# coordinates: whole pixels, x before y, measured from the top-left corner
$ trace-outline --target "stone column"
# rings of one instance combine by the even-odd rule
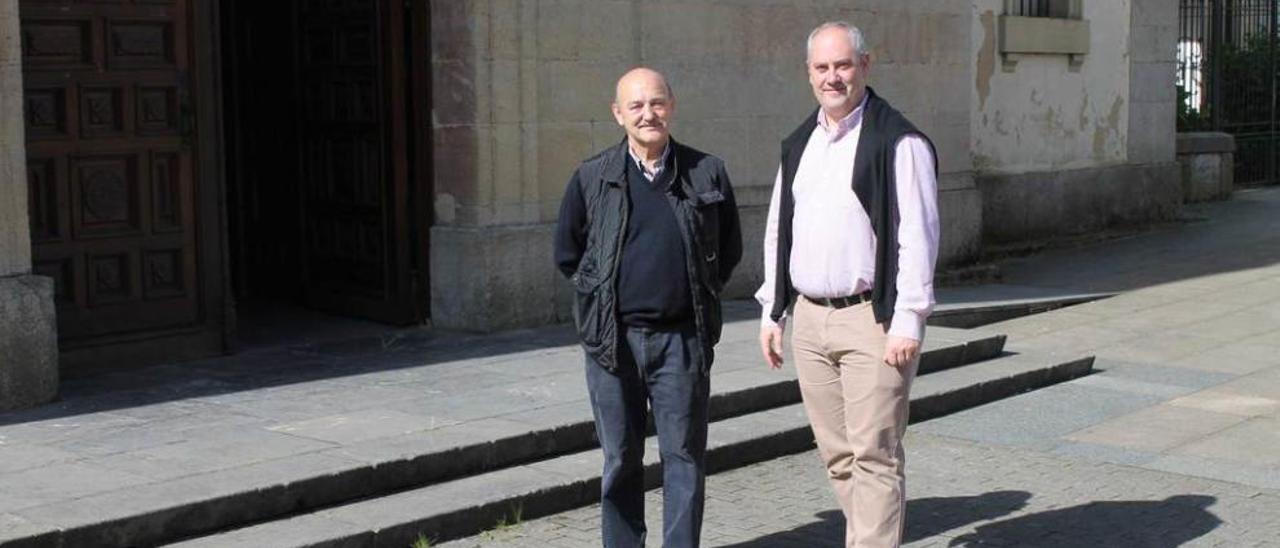
[[[58,356],[52,279],[31,274],[31,244],[29,232],[22,97],[22,76],[18,2],[0,2],[0,410],[34,406],[48,401],[56,396],[58,379]]]
[[[1159,0],[1133,0],[1131,11],[1130,41],[1130,92],[1128,158],[1131,163],[1170,163],[1175,161],[1176,147],[1176,92],[1174,84],[1177,68],[1176,55],[1178,36],[1178,3]]]

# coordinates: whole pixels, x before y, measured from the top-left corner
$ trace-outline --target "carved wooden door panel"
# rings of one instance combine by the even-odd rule
[[[34,270],[55,280],[59,336],[65,344],[113,335],[189,326],[198,320],[200,266],[197,260],[193,145],[189,0],[139,0],[51,1],[23,0],[20,5],[26,141]]]
[[[412,286],[408,179],[408,162],[403,3],[377,0],[300,0],[298,10],[298,57],[300,164],[302,238],[302,282],[307,301],[317,308],[394,323],[408,323],[422,318],[424,307]]]

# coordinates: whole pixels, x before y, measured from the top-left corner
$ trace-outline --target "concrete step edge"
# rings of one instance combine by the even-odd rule
[[[306,539],[293,547],[406,546],[422,535],[436,542],[475,534],[507,520],[544,516],[598,502],[600,458],[595,450],[496,472],[493,477],[475,476],[292,518],[202,537],[171,545],[182,548],[251,546],[266,539],[280,539],[308,520],[322,520],[323,526],[306,525],[312,529],[334,529],[341,532],[331,538]],[[1094,358],[1052,359],[1036,364],[1036,358],[1020,355],[985,361],[984,376],[959,382],[961,375],[929,381],[929,376],[917,379],[910,408],[913,423],[1089,374]],[[708,445],[708,472],[713,473],[811,449],[814,443],[802,405],[795,404],[713,422]],[[658,486],[660,469],[652,436],[646,451],[646,483],[649,488]],[[427,515],[399,511],[404,508],[421,508],[443,498],[459,502],[453,507]],[[515,489],[492,488],[504,485]]]
[[[1109,298],[1118,294],[1114,292],[1097,292],[1093,293],[1081,293],[1048,297],[1032,297],[994,301],[948,304],[939,304],[929,316],[928,325],[956,328],[972,328],[1021,317],[1029,316],[1063,308]]]
[[[921,355],[918,374],[922,375],[968,365],[995,358],[1001,355],[1007,341],[1006,335],[996,334],[981,336],[975,336],[971,333],[968,339],[960,343],[934,348],[927,348]]]

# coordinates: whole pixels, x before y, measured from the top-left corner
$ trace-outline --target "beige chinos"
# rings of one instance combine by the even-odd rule
[[[821,305],[800,297],[793,310],[792,345],[804,405],[822,458],[847,522],[846,546],[861,548],[898,547],[902,540],[905,509],[905,461],[902,443],[909,412],[909,389],[918,367],[918,357],[905,367],[892,367],[883,361],[888,326],[876,323],[870,302],[838,309]]]

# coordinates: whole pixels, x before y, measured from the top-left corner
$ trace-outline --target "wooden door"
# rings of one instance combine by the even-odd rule
[[[197,178],[196,108],[190,0],[21,1],[20,6],[28,182],[35,272],[55,279],[59,339],[64,349],[126,335],[150,335],[167,330],[196,329],[203,320],[202,299],[217,282],[217,268],[198,253],[200,217],[209,210],[198,205],[200,190]]]
[[[410,215],[409,163],[410,151],[405,46],[405,2],[376,0],[300,0],[297,18],[297,61],[299,145],[302,248],[302,281],[306,301],[314,307],[391,323],[406,323],[423,319],[426,301],[414,283],[413,220]]]

